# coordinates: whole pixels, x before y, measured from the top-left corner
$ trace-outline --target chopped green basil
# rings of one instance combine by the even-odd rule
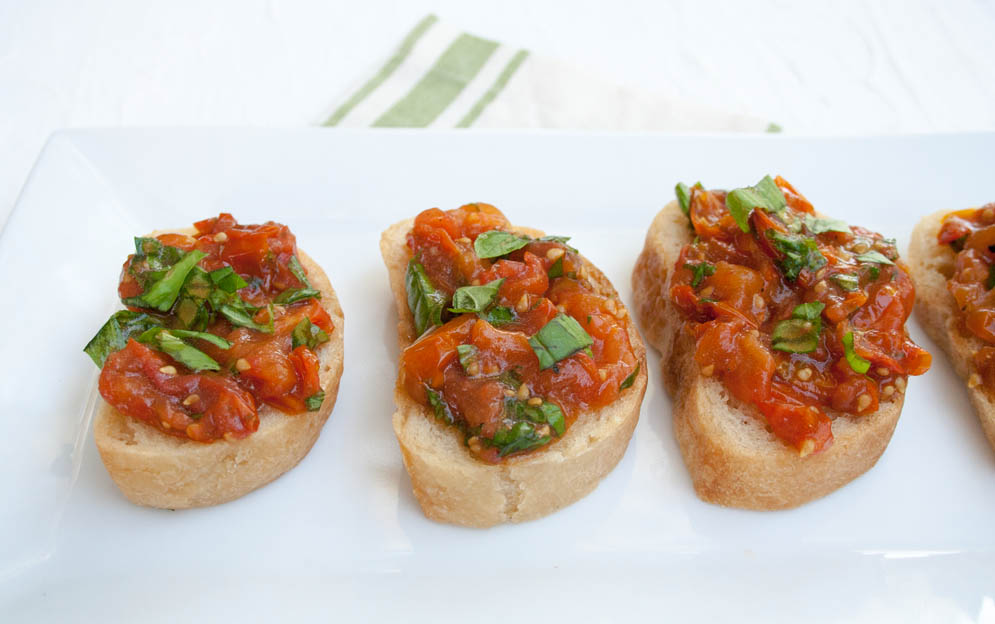
[[[247,282],[228,265],[210,272],[209,275],[211,282],[226,292],[233,293],[242,288],[248,286]]]
[[[288,267],[301,284],[306,288],[310,288],[311,286],[306,274],[296,255],[293,255],[288,263]]]
[[[447,303],[447,296],[441,291],[436,289],[428,277],[422,264],[413,257],[408,264],[405,282],[408,305],[413,317],[417,334],[421,336],[431,325],[442,325],[442,315]]]
[[[434,411],[436,418],[445,423],[451,425],[456,423],[448,405],[442,397],[441,394],[425,383],[425,388],[429,402]]]
[[[577,249],[571,246],[566,244],[572,238],[568,236],[554,235],[546,235],[534,240],[540,242],[552,242],[562,244],[571,252],[575,254],[579,253]]]
[[[504,306],[495,306],[479,316],[493,326],[498,327],[509,323],[513,321],[515,317],[511,308]]]
[[[475,360],[479,351],[476,346],[469,344],[461,344],[457,346],[458,358],[463,370],[469,374],[468,368]]]
[[[675,188],[675,193],[677,197],[681,211],[686,215],[689,215],[690,209],[691,192],[688,186],[684,182],[679,182]]]
[[[297,324],[292,332],[292,348],[296,348],[303,345],[314,351],[319,345],[329,340],[328,335],[319,327],[311,322],[309,318],[304,318]]]
[[[288,289],[280,293],[273,301],[275,304],[288,305],[301,301],[313,298],[321,299],[321,292],[317,290],[309,288],[301,289]]]
[[[246,308],[231,304],[223,304],[218,310],[226,319],[234,325],[253,329],[262,333],[272,333],[274,328],[274,312],[271,303],[269,306],[269,320],[267,324],[261,324],[254,321],[253,315],[248,312]]]
[[[154,327],[160,327],[159,321],[144,313],[125,310],[121,310],[114,313],[84,348],[84,352],[91,358],[98,367],[102,368],[109,355],[124,348],[129,338],[139,335]]]
[[[474,242],[474,249],[479,258],[490,258],[501,257],[526,246],[532,239],[526,236],[522,236],[501,230],[493,230],[479,234]]]
[[[559,313],[534,335],[528,340],[540,363],[540,368],[544,370],[552,367],[558,362],[592,345],[593,340],[574,318],[563,313]]]
[[[136,252],[134,260],[140,261],[146,270],[155,271],[165,270],[179,261],[185,253],[182,249],[166,245],[156,238],[134,237]]]
[[[756,208],[761,208],[768,212],[782,215],[787,205],[783,193],[777,186],[769,174],[754,186],[737,189],[729,192],[726,197],[726,205],[740,229],[744,232],[750,232],[749,221],[750,213]]]
[[[638,375],[640,368],[641,364],[637,364],[636,368],[631,374],[626,377],[620,385],[620,391],[631,387],[634,383]]]
[[[205,253],[198,250],[191,250],[180,260],[165,272],[163,276],[152,284],[142,295],[124,300],[127,305],[157,309],[162,312],[168,312],[178,296],[187,276],[201,259],[205,257]]]
[[[715,270],[715,266],[707,262],[695,263],[697,264],[687,263],[683,267],[690,270],[693,272],[693,278],[691,284],[692,288],[696,288],[706,276],[714,275]]]
[[[848,225],[842,220],[827,218],[821,218],[810,215],[805,215],[804,219],[804,223],[807,228],[812,234],[816,235],[828,232],[833,232],[850,233],[851,231]]]
[[[829,277],[832,280],[844,290],[849,291],[855,291],[859,289],[859,279],[857,275],[849,274],[836,274]]]
[[[563,276],[564,273],[563,268],[563,260],[564,256],[560,256],[553,264],[548,271],[548,278],[551,279],[557,278]]]
[[[821,329],[821,314],[826,305],[820,302],[810,302],[795,306],[790,319],[780,321],[776,324],[772,334],[772,349],[795,353],[808,353],[814,351],[818,346],[818,342]]]
[[[875,250],[871,250],[857,255],[856,260],[866,263],[871,263],[889,265],[893,265],[894,263],[884,255]]]
[[[505,279],[501,278],[479,286],[467,286],[457,289],[453,295],[452,306],[448,311],[458,314],[483,312],[492,305],[497,296],[498,291]]]
[[[851,368],[857,373],[866,374],[870,367],[870,362],[856,353],[854,349],[854,335],[852,331],[845,334],[842,341],[844,346],[845,353],[845,357]]]
[[[141,342],[154,345],[179,363],[195,371],[207,370],[216,371],[220,370],[220,365],[213,359],[205,353],[188,344],[168,330],[160,328],[152,328],[137,338]]]
[[[559,406],[554,403],[546,401],[537,406],[529,405],[527,401],[511,398],[506,401],[506,414],[514,421],[526,420],[538,424],[548,424],[555,431],[558,436],[562,436],[565,431],[565,419],[562,411]]]
[[[779,261],[779,265],[786,279],[793,282],[803,270],[815,271],[827,264],[827,260],[820,251],[814,239],[792,234],[785,234],[771,228],[767,232],[777,250],[785,256]]]
[[[318,411],[324,401],[325,397],[324,391],[319,391],[314,394],[306,398],[305,403],[308,411]]]
[[[229,349],[232,345],[229,341],[219,336],[205,332],[184,330],[182,329],[169,329],[170,333],[181,338],[191,338],[203,340],[225,350]]]
[[[502,457],[512,453],[529,450],[547,444],[550,440],[550,436],[539,436],[533,423],[523,420],[515,423],[510,427],[498,430],[489,442],[496,447]]]
[[[867,267],[868,274],[871,281],[877,280],[880,274],[880,267],[873,264]]]

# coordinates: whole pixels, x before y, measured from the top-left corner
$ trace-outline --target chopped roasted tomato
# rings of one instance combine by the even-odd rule
[[[609,404],[634,381],[638,362],[629,340],[629,321],[624,308],[614,297],[602,295],[590,281],[581,258],[560,237],[534,238],[514,232],[499,210],[486,204],[471,204],[452,211],[428,210],[417,216],[407,240],[412,256],[408,275],[425,278],[408,280],[408,302],[414,302],[413,315],[445,300],[437,318],[426,313],[429,324],[423,335],[401,354],[401,385],[412,398],[432,409],[438,419],[463,430],[469,450],[487,463],[543,447],[562,435],[581,412]],[[472,307],[473,312],[449,312],[455,304]]]
[[[816,215],[810,202],[781,177],[764,179],[756,186],[729,192],[706,190],[697,185],[689,191],[688,213],[696,238],[681,250],[672,279],[670,295],[696,342],[695,359],[703,375],[719,378],[733,397],[754,406],[773,434],[804,455],[819,452],[832,443],[832,412],[842,412],[856,417],[876,411],[880,402],[904,390],[906,376],[922,374],[929,368],[931,356],[908,338],[904,325],[913,307],[914,288],[892,242],[870,231]]]

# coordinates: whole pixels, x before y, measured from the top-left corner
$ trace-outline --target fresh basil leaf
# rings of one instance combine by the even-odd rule
[[[506,401],[506,416],[514,422],[525,420],[539,424],[548,424],[561,437],[565,430],[565,419],[562,411],[559,406],[554,403],[546,401],[537,406],[531,405],[524,401],[509,397]]]
[[[810,215],[805,215],[804,219],[804,223],[807,228],[812,234],[816,235],[828,232],[833,232],[850,233],[851,231],[848,225],[842,220],[827,218],[821,218]]]
[[[514,321],[515,317],[511,308],[503,306],[496,306],[479,315],[478,316],[496,328]]]
[[[423,334],[430,325],[442,325],[442,315],[447,303],[447,296],[441,291],[436,289],[428,277],[422,264],[412,257],[408,264],[405,282],[408,306],[413,316],[417,335]]]
[[[552,367],[558,362],[592,345],[594,341],[574,318],[560,312],[528,340],[540,363],[540,368],[544,370]]]
[[[229,349],[232,345],[229,341],[219,336],[210,333],[197,331],[192,331],[180,329],[169,329],[170,333],[180,338],[191,338],[203,340],[225,350]]]
[[[870,362],[856,353],[854,349],[854,335],[852,331],[845,334],[842,341],[845,353],[845,357],[851,368],[857,373],[864,374],[870,369]]]
[[[102,368],[109,355],[124,348],[130,338],[143,333],[151,328],[161,326],[159,321],[144,313],[127,310],[120,310],[112,315],[83,349],[98,367]]]
[[[474,243],[474,248],[476,253],[479,258],[494,258],[503,256],[524,247],[532,240],[530,237],[517,235],[506,231],[498,230],[492,230],[478,235]]]
[[[289,305],[301,301],[313,298],[321,299],[321,292],[317,290],[309,288],[301,289],[288,289],[280,293],[273,301],[273,303],[283,305]]]
[[[469,344],[462,344],[457,346],[457,350],[459,361],[464,371],[469,375],[468,367],[475,361],[479,351],[476,346]]]
[[[564,256],[561,256],[553,263],[548,271],[548,279],[554,279],[563,276],[564,272],[563,267],[563,260]]]
[[[779,321],[775,326],[771,337],[773,349],[793,353],[808,353],[817,349],[822,326],[821,321],[821,314],[826,306],[820,302],[810,302],[796,306],[790,319]]]
[[[201,259],[205,257],[205,253],[198,250],[191,250],[179,261],[175,264],[158,280],[151,285],[142,295],[124,300],[127,305],[131,305],[156,309],[162,312],[168,312],[178,296],[187,276]]]
[[[329,340],[328,335],[319,327],[311,322],[309,318],[304,318],[297,324],[292,332],[292,348],[296,348],[303,345],[314,351],[321,344]]]
[[[638,375],[641,365],[642,364],[637,364],[636,368],[631,374],[626,377],[620,385],[620,391],[631,387],[634,383]]]
[[[452,425],[456,422],[448,405],[440,393],[436,391],[427,384],[424,385],[427,394],[429,403],[433,409],[437,419],[447,424]]]
[[[499,288],[504,283],[504,278],[491,281],[487,284],[478,286],[467,286],[457,289],[453,295],[452,306],[449,311],[457,314],[470,313],[480,313],[485,311],[496,299]]]
[[[875,250],[871,250],[857,255],[855,259],[861,262],[888,265],[893,265],[894,263],[884,255]]]
[[[325,397],[324,391],[319,391],[314,394],[306,398],[305,401],[306,407],[308,411],[316,411],[320,410],[321,406],[324,401]]]
[[[851,292],[859,289],[859,279],[857,275],[849,274],[836,274],[831,276],[831,279],[844,290]]]
[[[566,244],[572,238],[568,236],[554,235],[546,235],[534,240],[538,242],[552,242],[562,244],[571,252],[575,254],[579,253],[577,249],[571,246]]]
[[[682,182],[679,182],[675,188],[675,193],[677,197],[681,211],[686,215],[689,215],[690,209],[691,192],[688,186]]]
[[[293,255],[288,263],[288,267],[293,274],[305,288],[311,288],[311,285],[308,279],[305,271],[296,255]]]
[[[767,212],[782,215],[787,205],[782,191],[777,186],[769,174],[754,186],[737,189],[729,192],[726,197],[726,205],[740,229],[744,232],[750,232],[749,221],[750,213],[756,208],[762,208]]]
[[[700,284],[704,277],[713,275],[715,271],[715,266],[707,262],[695,263],[697,264],[687,263],[683,267],[690,270],[693,272],[693,277],[691,285],[694,289]]]
[[[539,436],[536,432],[535,425],[527,421],[519,421],[508,428],[498,430],[489,442],[499,450],[499,455],[503,457],[509,454],[529,450],[547,444],[550,440],[550,436]]]
[[[267,324],[260,324],[254,321],[253,317],[248,313],[244,307],[241,308],[231,304],[225,304],[220,306],[219,312],[234,325],[244,327],[258,331],[262,333],[273,333],[274,313],[272,307],[272,303],[269,307],[269,320]]]
[[[229,293],[233,293],[242,288],[248,286],[248,283],[229,266],[226,266],[209,272],[210,281],[224,291]]]
[[[143,333],[138,339],[141,342],[152,344],[178,362],[194,371],[208,370],[215,371],[220,370],[220,365],[213,359],[205,353],[186,343],[181,338],[162,328],[153,328]]]
[[[771,228],[767,233],[772,240],[776,249],[780,251],[784,256],[779,262],[780,267],[786,279],[793,282],[803,270],[815,271],[827,264],[827,260],[821,253],[814,239],[792,234],[785,234]]]
[[[867,271],[871,281],[874,281],[878,279],[880,275],[880,267],[873,264],[867,267]]]

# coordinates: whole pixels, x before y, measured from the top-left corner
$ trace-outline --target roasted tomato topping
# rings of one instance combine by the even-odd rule
[[[121,412],[170,434],[201,442],[242,438],[258,429],[257,405],[266,404],[291,414],[320,409],[324,396],[320,383],[318,350],[334,329],[332,319],[319,302],[320,292],[312,288],[297,255],[296,239],[286,226],[272,222],[256,225],[239,225],[230,214],[195,223],[194,235],[170,234],[135,239],[136,253],[129,256],[122,269],[118,292],[127,309],[114,314],[84,350],[102,367],[99,386],[102,397]]]
[[[892,241],[865,229],[817,216],[810,203],[784,179],[767,177],[756,186],[730,192],[682,187],[678,189],[696,238],[681,250],[671,282],[671,296],[696,344],[695,359],[703,375],[718,378],[733,397],[755,406],[771,432],[804,455],[821,451],[832,443],[832,414],[842,412],[856,417],[870,413],[905,389],[906,376],[923,374],[930,366],[931,356],[909,339],[904,324],[912,310],[914,287]]]
[[[943,245],[949,245],[956,254],[952,276],[947,280],[947,287],[954,299],[960,312],[959,316],[960,328],[965,336],[972,336],[986,343],[973,356],[976,377],[970,381],[972,386],[982,385],[990,394],[995,388],[995,202],[979,208],[959,211],[946,215],[938,235],[938,242]]]
[[[593,284],[581,258],[561,237],[534,238],[515,233],[502,213],[488,204],[469,204],[454,210],[429,209],[418,215],[406,241],[412,254],[408,269],[408,299],[421,337],[402,353],[400,383],[412,398],[433,410],[438,419],[462,430],[469,450],[484,462],[498,462],[504,457],[541,448],[563,435],[581,412],[608,405],[634,382],[639,364],[629,341],[629,318],[618,298]]]

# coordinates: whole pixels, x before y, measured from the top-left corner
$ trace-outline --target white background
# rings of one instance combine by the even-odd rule
[[[429,11],[459,28],[573,63],[629,86],[705,102],[713,107],[772,119],[794,134],[847,134],[995,130],[995,3],[985,0],[858,2],[683,2],[679,0],[627,2],[504,0],[500,2],[351,0],[347,1],[175,0],[169,2],[2,0],[0,4],[0,224],[4,221],[42,144],[59,127],[188,125],[297,126],[315,123],[331,103],[369,76],[413,25]]]

